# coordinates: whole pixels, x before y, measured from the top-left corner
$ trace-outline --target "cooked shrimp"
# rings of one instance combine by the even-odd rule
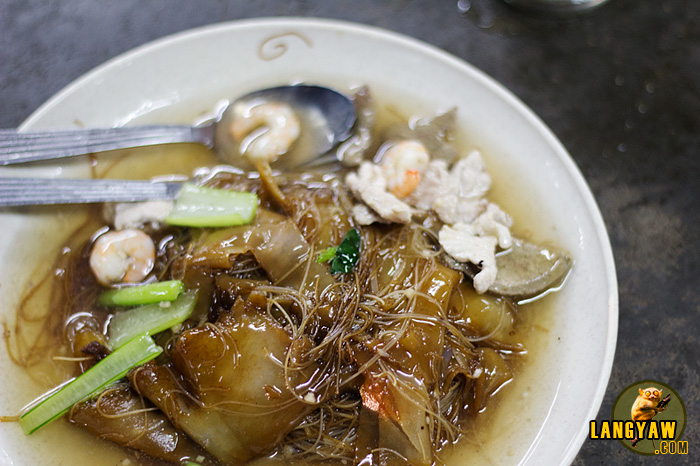
[[[300,132],[300,123],[297,116],[289,105],[277,102],[254,101],[234,105],[234,117],[230,127],[231,133],[235,140],[240,142],[240,153],[248,157],[252,163],[263,162],[273,162],[281,155],[286,153],[299,136]]]
[[[89,260],[90,266],[97,280],[104,285],[109,285],[117,283],[133,283],[142,281],[152,270],[155,262],[155,247],[152,239],[142,231],[133,229],[108,232],[100,236],[95,242]]]
[[[416,140],[404,140],[389,147],[384,154],[381,163],[387,182],[387,187],[390,192],[399,198],[403,198],[409,195],[420,183],[421,175],[426,169],[430,160],[430,157],[424,145],[420,142]]]

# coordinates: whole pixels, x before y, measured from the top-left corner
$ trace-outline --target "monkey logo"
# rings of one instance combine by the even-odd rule
[[[686,426],[686,413],[684,403],[676,391],[666,384],[655,380],[642,380],[625,388],[614,402],[611,421],[592,422],[590,439],[617,439],[628,449],[636,453],[644,455],[673,454],[687,454],[688,442],[680,441]]]

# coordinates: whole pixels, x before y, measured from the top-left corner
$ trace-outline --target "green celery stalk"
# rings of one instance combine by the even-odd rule
[[[110,322],[108,330],[108,340],[113,350],[120,347],[136,336],[142,334],[153,335],[183,322],[192,314],[197,300],[196,292],[191,291],[184,293],[174,301],[170,302],[168,306],[164,307],[160,304],[149,304],[115,313]]]
[[[106,386],[124,377],[130,369],[153,359],[162,352],[162,348],[156,345],[148,335],[142,335],[132,340],[100,361],[84,373],[72,380],[57,391],[39,402],[20,417],[19,423],[25,433],[29,435],[45,425],[66,413],[73,405],[97,393]]]
[[[186,182],[177,197],[173,209],[165,221],[172,225],[196,227],[219,227],[240,225],[250,223],[253,219],[257,209],[258,199],[256,194],[252,193],[209,188],[198,186]]]
[[[104,306],[112,307],[117,306],[128,306],[141,305],[175,300],[184,290],[184,285],[182,281],[178,280],[171,280],[161,282],[143,285],[129,286],[103,292],[98,298],[98,303]]]

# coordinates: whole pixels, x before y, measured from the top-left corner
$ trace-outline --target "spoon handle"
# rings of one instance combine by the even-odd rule
[[[211,125],[196,127],[173,125],[156,125],[152,126],[125,127],[100,129],[80,129],[38,132],[19,132],[13,129],[0,130],[0,166],[34,161],[47,160],[111,150],[159,144],[191,142],[212,146],[213,127]]]
[[[95,179],[61,179],[0,177],[0,207],[9,206],[43,205],[60,204],[78,204],[102,202],[129,202],[151,200],[174,199],[181,188],[183,183],[173,182],[157,182],[134,180]]]

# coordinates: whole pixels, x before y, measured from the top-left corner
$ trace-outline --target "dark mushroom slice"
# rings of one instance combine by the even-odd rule
[[[373,143],[371,130],[374,125],[376,118],[376,113],[372,96],[367,86],[363,86],[352,95],[352,99],[356,110],[356,122],[351,136],[339,146],[336,152],[337,159],[345,166],[351,167],[359,165],[364,158],[367,151]]]
[[[186,460],[196,461],[201,464],[207,456],[203,450],[185,434],[174,427],[162,412],[154,409],[152,404],[140,396],[129,385],[123,384],[114,386],[93,399],[76,404],[69,413],[68,417],[70,422],[87,430],[99,437],[164,460],[175,463],[179,463]]]
[[[496,264],[499,269],[495,280],[488,291],[498,295],[522,299],[534,297],[561,285],[573,266],[573,261],[566,252],[549,247],[545,247],[514,238],[512,247],[496,254]],[[443,258],[446,264],[452,268],[463,272],[472,278],[479,270],[471,264],[460,262],[445,254]]]
[[[456,128],[457,118],[457,109],[453,108],[445,112],[429,118],[422,118],[409,126],[403,124],[390,127],[386,132],[386,140],[393,141],[407,140],[411,139],[420,141],[425,147],[432,158],[439,160],[443,160],[450,164],[456,161],[459,157],[459,152],[454,142],[454,136]]]

